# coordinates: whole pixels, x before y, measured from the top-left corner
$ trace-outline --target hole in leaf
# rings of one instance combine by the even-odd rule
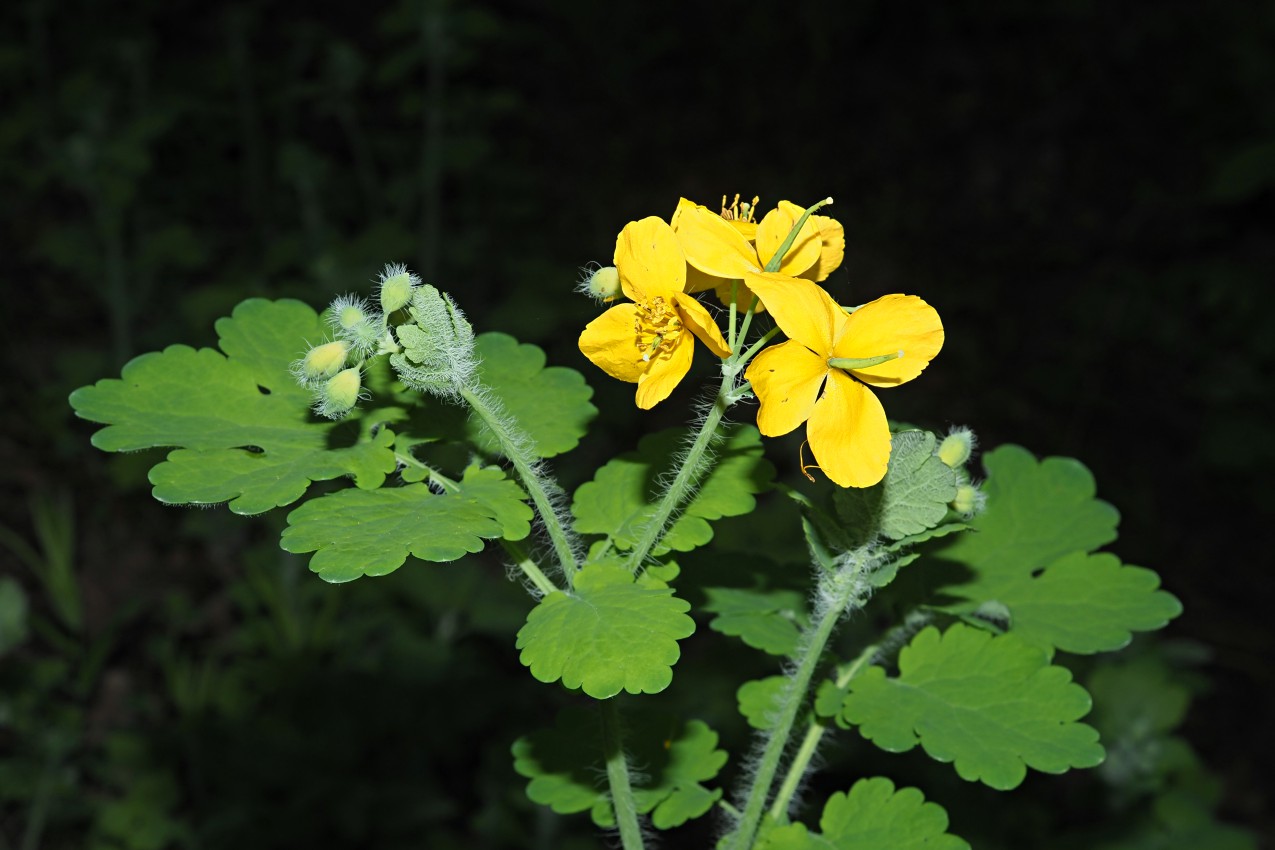
[[[257,388],[260,393],[264,395],[271,395],[272,391],[268,388],[261,385],[257,385]]]
[[[1045,568],[1041,567],[1032,570],[1031,574],[1032,578],[1039,578],[1045,572]]]

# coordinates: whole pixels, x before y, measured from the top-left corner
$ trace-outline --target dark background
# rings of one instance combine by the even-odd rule
[[[410,611],[395,578],[341,600],[272,549],[279,522],[163,508],[148,498],[143,474],[154,456],[104,457],[64,401],[70,389],[116,373],[129,357],[176,342],[214,345],[212,321],[248,295],[300,297],[319,308],[338,292],[365,291],[383,262],[402,259],[455,296],[479,330],[506,330],[586,374],[601,412],[590,439],[557,466],[572,484],[646,430],[683,421],[694,381],[649,415],[634,412],[630,387],[608,380],[577,353],[575,336],[597,308],[569,293],[582,264],[608,260],[618,228],[642,215],[670,215],[680,195],[714,206],[723,192],[806,204],[830,194],[847,236],[846,262],[826,284],[846,304],[897,291],[923,295],[944,317],[948,344],[921,381],[890,395],[890,415],[936,427],[968,423],[988,447],[1007,441],[1083,459],[1123,516],[1119,555],[1157,570],[1187,609],[1167,635],[1208,647],[1207,688],[1190,714],[1186,734],[1223,781],[1225,818],[1268,828],[1265,774],[1271,748],[1270,527],[1275,448],[1269,429],[1275,333],[1271,294],[1275,236],[1275,7],[1268,3],[855,2],[788,5],[560,2],[336,4],[129,2],[111,4],[18,0],[0,8],[0,167],[6,361],[0,392],[0,507],[7,530],[39,549],[40,516],[69,517],[82,618],[69,646],[37,628],[21,657],[62,673],[42,702],[66,729],[53,747],[48,835],[63,841],[102,824],[97,800],[117,800],[129,778],[176,770],[186,796],[162,805],[217,821],[204,846],[268,811],[260,846],[286,846],[315,807],[342,806],[322,791],[300,803],[282,791],[313,762],[348,763],[314,751],[316,739],[396,764],[384,806],[448,788],[437,762],[468,763],[442,716],[432,738],[407,746],[383,715],[384,742],[350,741],[353,717],[413,712],[434,690],[503,670],[524,680],[511,645],[519,606],[489,620],[491,637],[446,653],[449,589],[430,584]],[[0,568],[19,577],[36,613],[55,622],[54,603],[9,547]],[[332,668],[360,633],[337,607],[379,636],[374,660]],[[490,745],[480,774],[508,795],[507,740]],[[238,686],[257,695],[268,680],[272,713],[256,727],[253,698],[207,713]],[[287,717],[327,712],[329,720],[286,745]],[[474,799],[439,798],[443,819],[486,806],[478,780]],[[429,636],[387,638],[380,604]],[[244,790],[265,747],[280,778]],[[494,693],[465,716],[511,723]],[[0,750],[33,746],[28,735],[0,730]],[[238,815],[217,810],[226,788],[243,792]],[[14,836],[23,810],[10,806],[1,822]],[[290,639],[288,604],[305,616]],[[386,815],[379,846],[394,846]]]

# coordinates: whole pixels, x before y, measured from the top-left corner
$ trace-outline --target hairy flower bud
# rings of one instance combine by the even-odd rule
[[[384,316],[372,310],[364,299],[351,295],[346,295],[335,299],[330,306],[327,315],[327,321],[333,328],[337,336],[348,343],[352,350],[366,357],[376,352],[384,335],[386,326]]]
[[[975,436],[968,427],[958,427],[952,429],[948,436],[940,443],[937,452],[939,459],[950,468],[958,468],[964,465],[969,459],[976,444]]]
[[[407,270],[406,266],[399,264],[392,264],[386,266],[380,277],[379,286],[379,300],[383,313],[388,315],[406,306],[411,301],[414,289],[421,283],[419,277]]]
[[[348,368],[339,372],[321,386],[315,408],[317,414],[330,418],[339,418],[353,408],[357,402],[362,388],[360,368]]]
[[[982,511],[986,501],[986,496],[980,489],[970,484],[966,483],[958,485],[956,495],[952,503],[952,509],[957,513],[967,518],[971,518]]]
[[[592,269],[587,267],[581,270],[582,276],[577,290],[603,303],[608,303],[615,300],[622,292],[618,270],[614,265]]]
[[[346,342],[339,340],[311,348],[301,360],[294,364],[293,372],[301,383],[330,378],[334,376],[344,368],[350,348]]]

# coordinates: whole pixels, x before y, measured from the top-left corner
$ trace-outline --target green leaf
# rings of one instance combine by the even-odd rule
[[[592,480],[577,488],[572,508],[577,532],[608,535],[617,548],[628,549],[635,544],[661,493],[657,480],[669,472],[686,436],[683,428],[662,431],[642,438],[637,451],[620,455],[601,468]],[[755,507],[754,495],[766,489],[774,475],[773,466],[763,458],[759,432],[754,426],[732,425],[723,428],[724,438],[716,448],[717,460],[692,499],[667,532],[654,554],[675,550],[688,551],[709,542],[714,534],[708,521],[750,513]]]
[[[837,511],[845,525],[851,548],[857,548],[882,535],[891,540],[899,540],[923,533],[942,522],[956,494],[957,474],[936,456],[936,437],[927,431],[911,430],[893,434],[889,467],[883,480],[873,487],[838,489],[834,497]]]
[[[482,550],[484,538],[522,539],[528,535],[533,511],[523,502],[524,494],[517,484],[505,478],[500,469],[469,467],[456,493],[437,494],[421,483],[368,491],[347,488],[309,501],[290,513],[280,544],[284,550],[295,553],[315,552],[309,568],[328,582],[346,582],[365,575],[380,576],[395,571],[411,555],[426,561],[451,561]]]
[[[1116,556],[1105,553],[1090,555],[1077,551],[1054,562],[1036,575],[1028,569],[1015,574],[994,575],[946,590],[971,600],[995,600],[1010,609],[1011,632],[1049,651],[1054,647],[1068,652],[1089,654],[1118,649],[1130,643],[1133,632],[1159,629],[1183,611],[1180,602],[1171,594],[1159,589],[1159,575],[1148,569],[1123,565]]]
[[[787,677],[777,675],[746,682],[737,690],[737,703],[740,712],[753,728],[764,730],[772,729],[775,714],[785,686],[788,681]]]
[[[811,834],[803,824],[789,824],[774,828],[768,834],[761,850],[905,850],[969,850],[969,843],[947,832],[948,815],[938,804],[928,802],[917,788],[904,788],[897,791],[890,780],[880,777],[859,780],[848,793],[835,793],[829,797],[820,820],[821,834]]]
[[[728,759],[725,752],[717,749],[718,735],[702,722],[695,719],[684,724],[657,713],[643,712],[626,725],[624,748],[634,769],[634,805],[640,814],[650,813],[653,826],[662,829],[673,828],[706,813],[721,796],[721,789],[710,790],[702,784],[714,778]],[[560,713],[554,728],[523,737],[514,743],[515,771],[530,780],[525,791],[531,800],[562,814],[591,810],[595,823],[606,829],[615,825],[607,789],[601,729],[596,712],[575,708]]]
[[[1076,459],[1053,457],[1038,462],[1030,452],[1016,445],[1006,445],[984,454],[983,461],[988,478],[984,488],[987,496],[986,510],[968,523],[972,531],[949,538],[949,542],[933,551],[934,556],[965,563],[983,576],[1045,567],[1061,556],[1078,551],[1090,552],[1115,539],[1119,513],[1108,503],[1095,499],[1096,485],[1090,472]]]
[[[957,623],[941,634],[934,626],[923,629],[899,655],[899,677],[887,678],[884,668],[871,666],[852,681],[841,715],[846,722],[860,726],[861,734],[888,752],[904,752],[920,743],[929,756],[941,762],[954,762],[958,774],[968,781],[980,781],[993,788],[1006,790],[1020,785],[1028,767],[1048,773],[1062,773],[1071,768],[1095,766],[1104,756],[1096,730],[1076,721],[1090,710],[1090,697],[1065,668],[1050,665],[1045,652],[1012,635],[997,636]]]
[[[694,633],[694,621],[685,613],[691,606],[661,582],[648,579],[638,584],[627,570],[611,563],[587,564],[576,576],[573,593],[554,592],[543,598],[530,613],[516,640],[522,662],[537,680],[548,683],[561,679],[567,688],[581,688],[594,699],[606,699],[623,690],[632,693],[658,693],[671,683],[673,666],[681,655],[677,641]]]
[[[958,561],[970,567],[974,574],[963,583],[942,588],[944,593],[968,601],[948,608],[961,615],[992,601],[1008,608],[1013,633],[1051,652],[1055,648],[1078,653],[1093,653],[1121,648],[1130,641],[1132,632],[1159,629],[1182,611],[1180,601],[1159,587],[1158,575],[1147,569],[1122,565],[1113,554],[1085,555],[1114,538],[1118,514],[1108,503],[1094,499],[1094,480],[1086,468],[1072,459],[1050,458],[1038,463],[1028,452],[1016,446],[1004,446],[986,455],[988,503],[985,512],[970,522],[972,532],[959,535],[931,551],[930,557]]]
[[[378,488],[395,466],[392,432],[358,428],[358,414],[340,423],[317,419],[310,411],[311,396],[289,373],[290,364],[304,353],[308,344],[324,339],[325,329],[314,310],[299,301],[250,299],[238,304],[231,317],[217,321],[221,352],[178,345],[137,357],[125,365],[120,379],[106,379],[73,392],[69,400],[79,417],[107,425],[92,436],[93,445],[105,451],[131,451],[155,447],[178,447],[149,473],[156,500],[177,504],[211,504],[229,501],[232,512],[254,515],[299,500],[311,482],[351,475],[362,489]]]
[[[717,615],[709,623],[710,628],[723,634],[740,637],[747,645],[774,655],[791,655],[796,649],[800,636],[799,627],[805,623],[803,596],[795,591],[783,590],[764,591],[728,588],[704,588],[708,599],[703,609]]]
[[[569,451],[576,446],[598,411],[590,401],[593,391],[578,371],[564,367],[547,367],[544,351],[535,345],[522,343],[504,333],[484,333],[476,337],[475,344],[480,363],[478,373],[479,380],[501,404],[505,414],[530,436],[535,454],[547,458]],[[456,433],[487,453],[500,454],[500,446],[496,437],[480,418],[468,416],[464,408],[453,407],[440,411],[443,421],[450,422]]]

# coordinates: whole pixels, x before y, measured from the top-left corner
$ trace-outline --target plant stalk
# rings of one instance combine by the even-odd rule
[[[604,751],[611,798],[615,817],[624,850],[643,850],[644,846],[631,787],[627,762],[623,749],[618,709],[615,698],[600,701]]]

